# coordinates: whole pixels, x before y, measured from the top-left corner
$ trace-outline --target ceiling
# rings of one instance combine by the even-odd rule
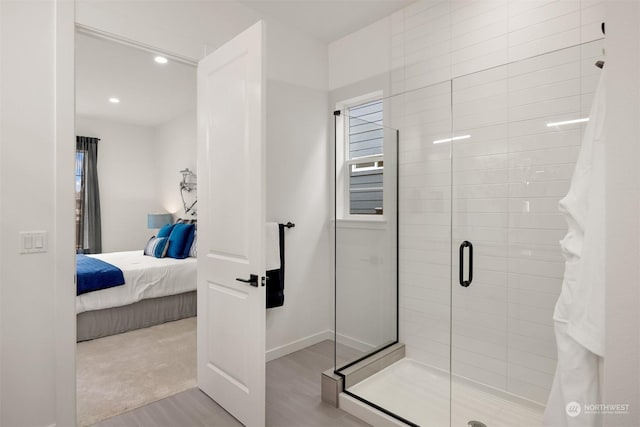
[[[196,107],[196,75],[194,67],[172,61],[164,65],[158,65],[153,60],[154,54],[136,48],[84,34],[79,32],[76,37],[76,111],[79,115],[144,126],[156,126]],[[274,20],[291,27],[327,44],[380,19],[410,4],[415,0],[240,0],[232,1],[210,0],[171,2],[158,3],[148,2],[115,1],[97,4],[108,11],[119,13],[124,20],[145,14],[159,16],[167,22],[157,21],[150,25],[167,26],[177,22],[191,22],[184,28],[194,33],[184,35],[197,39],[202,39],[197,32],[206,30],[209,40],[221,44],[258,19]],[[121,102],[115,105],[108,101],[110,97],[118,97]]]
[[[154,54],[122,44],[78,33],[76,37],[76,114],[118,122],[153,127],[168,121],[185,112],[196,109],[196,71],[194,67],[170,60],[166,65],[157,64],[154,60]],[[119,98],[121,103],[115,104],[108,102],[111,97]]]

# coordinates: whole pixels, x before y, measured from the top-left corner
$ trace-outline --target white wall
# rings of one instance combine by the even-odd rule
[[[606,300],[607,304],[606,337],[606,354],[604,362],[604,402],[630,404],[630,413],[626,415],[610,415],[605,418],[605,424],[628,427],[640,425],[640,321],[640,294],[638,285],[640,274],[640,208],[639,204],[640,184],[640,153],[638,149],[640,134],[640,34],[640,7],[637,2],[613,1],[607,3],[607,110],[606,131],[607,205],[608,209],[606,222],[607,240]]]
[[[98,150],[98,175],[100,194],[102,229],[102,252],[112,252],[142,249],[154,230],[147,229],[147,213],[162,212],[156,197],[156,176],[158,172],[158,165],[154,158],[158,153],[154,140],[154,128],[113,122],[93,118],[78,116],[76,120],[77,135],[96,137],[101,139]]]
[[[168,212],[174,214],[176,219],[184,216],[183,204],[180,196],[179,185],[182,176],[178,171],[188,168],[197,174],[197,123],[195,110],[184,113],[170,121],[154,128],[153,137],[153,143],[151,155],[154,165],[153,177],[155,184],[155,192],[156,202],[160,208],[160,212]],[[191,197],[196,195],[185,193],[185,200],[189,201]]]
[[[377,76],[387,72],[392,68],[391,59],[391,17],[387,17],[330,44],[328,49],[329,61],[328,83],[331,90],[351,85],[367,78]]]
[[[75,419],[74,388],[74,331],[73,204],[73,88],[72,10],[55,2],[36,2],[2,1],[0,18],[0,112],[0,254],[0,426],[17,426],[73,425]],[[40,254],[20,255],[18,231],[43,230],[48,232],[49,252]],[[66,50],[57,52],[54,48],[57,39]],[[65,93],[55,93],[55,87],[63,88]],[[24,60],[25,51],[29,52],[29,61]],[[64,120],[65,125],[57,124],[56,119]]]
[[[453,344],[453,369],[456,374],[544,403],[552,380],[555,364],[555,342],[550,320],[561,282],[563,260],[557,245],[566,226],[554,206],[566,192],[580,141],[579,127],[556,132],[544,128],[545,120],[557,117],[561,119],[587,113],[598,72],[593,63],[602,52],[596,44],[478,73],[476,72],[564,48],[601,37],[599,25],[604,19],[604,2],[592,1],[496,1],[420,1],[329,46],[331,97],[377,79],[386,80],[391,87],[391,126],[400,129],[400,340],[406,343],[409,356],[443,369],[449,369],[449,350]],[[475,242],[475,283],[466,290],[457,285],[457,264],[449,266],[452,256],[455,262],[459,243],[466,238]],[[473,134],[473,139],[451,147],[447,144],[433,145],[431,141],[449,136],[453,125],[454,133]],[[453,223],[453,254],[449,253],[450,228]],[[370,49],[371,40],[379,44],[380,50]],[[453,325],[448,316],[453,302]],[[453,218],[450,188],[453,183]],[[450,301],[451,282],[455,291]],[[450,78],[455,78],[451,92]]]
[[[282,354],[281,346],[307,338],[311,341],[327,337],[326,333],[329,329],[329,287],[331,272],[329,265],[329,237],[327,229],[328,211],[328,181],[326,165],[328,161],[327,140],[327,92],[274,80],[268,80],[267,89],[267,221],[282,223],[290,221],[296,224],[295,228],[285,229],[285,299],[284,306],[267,310],[267,333],[266,342],[269,359]]]

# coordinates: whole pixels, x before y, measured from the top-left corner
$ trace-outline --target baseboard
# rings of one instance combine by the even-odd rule
[[[266,351],[266,360],[267,362],[284,356],[307,347],[326,340],[333,340],[333,331],[327,330],[294,341],[289,343]]]

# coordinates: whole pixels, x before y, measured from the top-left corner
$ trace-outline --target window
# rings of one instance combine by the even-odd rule
[[[383,207],[384,135],[383,120],[383,103],[380,99],[351,106],[346,109],[345,128],[345,171],[349,173],[345,183],[348,196],[348,215],[383,215]]]
[[[82,226],[82,220],[84,208],[84,155],[84,151],[76,151],[75,172],[75,214],[76,222],[76,252],[81,254],[83,247],[83,233],[81,228]]]

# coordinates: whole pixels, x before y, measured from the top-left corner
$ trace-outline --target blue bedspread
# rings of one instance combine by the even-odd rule
[[[77,254],[77,295],[89,292],[108,288],[125,284],[123,273],[120,269],[110,264],[95,258],[89,257],[81,254]]]

